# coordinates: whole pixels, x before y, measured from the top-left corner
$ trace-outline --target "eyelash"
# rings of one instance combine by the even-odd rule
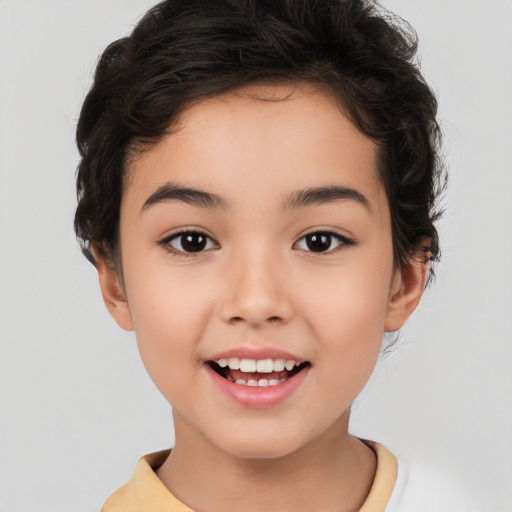
[[[170,253],[178,257],[192,257],[213,248],[207,246],[210,245],[218,246],[218,243],[209,236],[200,230],[191,229],[189,230],[185,230],[178,232],[166,237],[157,243],[166,249]],[[203,237],[205,241],[205,246],[201,249],[197,251],[190,251],[182,250],[172,246],[171,243],[175,240],[181,240],[180,244],[183,250],[184,249],[183,245],[184,239],[188,235],[193,235]]]
[[[184,230],[166,237],[157,243],[162,246],[170,253],[178,257],[193,257],[214,248],[218,248],[219,244],[212,238],[200,230]],[[296,248],[301,242],[306,244],[306,248],[299,247],[297,249],[314,254],[332,254],[342,250],[343,247],[349,247],[355,245],[355,241],[337,233],[325,230],[319,230],[308,233],[302,237],[293,244],[293,248]],[[204,241],[204,246],[196,251],[186,251],[183,245],[184,239],[188,235],[203,237]],[[317,251],[312,250],[310,245],[307,240],[308,237],[320,237],[320,242],[328,242],[330,247],[334,239],[338,244],[334,249],[330,249]],[[171,246],[172,241],[180,240],[181,249]],[[315,240],[311,240],[311,243],[315,243]]]
[[[320,230],[316,231],[313,231],[304,235],[296,242],[295,241],[294,247],[302,242],[308,245],[307,238],[310,237],[320,237],[320,241],[324,241],[325,238],[329,242],[329,246],[331,246],[334,239],[339,243],[334,249],[330,249],[323,251],[315,251],[310,248],[312,247],[304,248],[299,248],[299,249],[309,253],[316,254],[331,254],[336,253],[341,250],[345,247],[349,247],[355,245],[356,241],[347,237],[331,231],[325,230]]]

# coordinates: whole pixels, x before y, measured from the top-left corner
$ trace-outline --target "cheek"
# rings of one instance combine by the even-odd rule
[[[338,276],[327,276],[313,288],[307,305],[309,312],[309,327],[313,332],[314,337],[319,340],[318,357],[323,360],[324,366],[330,369],[323,377],[339,384],[341,379],[344,385],[355,388],[362,388],[372,372],[380,352],[388,303],[390,273],[377,266],[372,270],[372,266],[365,266],[366,271],[340,271]],[[325,359],[330,357],[331,361]]]
[[[154,262],[149,258],[148,264],[139,265],[131,272],[127,272],[126,281],[129,294],[128,299],[136,332],[143,338],[150,338],[154,336],[158,339],[165,335],[180,338],[185,332],[190,334],[200,329],[206,318],[208,305],[212,302],[209,297],[212,292],[211,286],[206,288],[204,276],[199,272],[193,271],[191,267],[177,270],[171,265],[162,264],[156,257]]]
[[[209,313],[208,306],[212,302],[208,298],[208,291],[191,276],[183,277],[161,269],[157,272],[151,270],[145,271],[139,267],[137,272],[127,273],[126,278],[127,288],[130,294],[128,299],[140,354],[147,371],[158,388],[169,399],[178,384],[188,377],[190,372],[200,367],[198,354],[196,350],[204,331]]]
[[[389,302],[390,285],[392,277],[391,264],[374,266],[361,264],[322,273],[316,272],[309,286],[308,301],[307,307],[310,311],[310,319],[319,319],[315,324],[324,331],[321,340],[330,333],[337,338],[343,334],[341,339],[345,341],[355,340],[372,342],[375,337],[381,338],[384,330],[385,317]]]

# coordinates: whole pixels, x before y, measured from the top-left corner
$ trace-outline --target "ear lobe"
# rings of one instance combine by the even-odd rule
[[[92,251],[99,279],[100,286],[104,302],[109,312],[121,328],[130,331],[134,330],[131,314],[129,307],[121,281],[117,271],[112,267],[106,257],[98,249],[94,247]]]
[[[392,332],[400,329],[419,304],[423,293],[430,265],[430,253],[425,254],[423,252],[420,256],[428,256],[421,259],[414,258],[401,269],[396,272],[392,288],[390,300],[386,316],[385,327],[385,332]]]

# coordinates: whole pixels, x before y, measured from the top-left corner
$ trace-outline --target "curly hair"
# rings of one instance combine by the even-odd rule
[[[437,100],[421,74],[416,60],[417,38],[413,28],[372,0],[165,0],[148,11],[129,36],[115,41],[106,48],[98,63],[92,87],[83,104],[77,128],[77,143],[81,158],[77,172],[78,204],[75,217],[75,230],[85,255],[94,263],[91,251],[93,245],[111,259],[119,249],[119,222],[124,173],[129,158],[138,147],[157,142],[167,133],[168,128],[192,101],[215,96],[245,85],[261,83],[309,83],[321,86],[336,98],[351,121],[378,145],[378,172],[387,195],[391,216],[395,264],[401,267],[419,252],[434,261],[439,255],[438,234],[433,222],[441,215],[436,204],[443,184],[440,154],[440,129],[436,120]]]

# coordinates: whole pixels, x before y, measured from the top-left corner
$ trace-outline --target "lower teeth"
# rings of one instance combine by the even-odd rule
[[[274,379],[270,380],[262,379],[258,381],[251,379],[248,381],[241,379],[236,380],[235,383],[240,385],[244,385],[254,387],[263,387],[274,386],[286,381],[288,379],[284,378],[280,380]],[[233,380],[228,377],[229,381],[233,382]]]

